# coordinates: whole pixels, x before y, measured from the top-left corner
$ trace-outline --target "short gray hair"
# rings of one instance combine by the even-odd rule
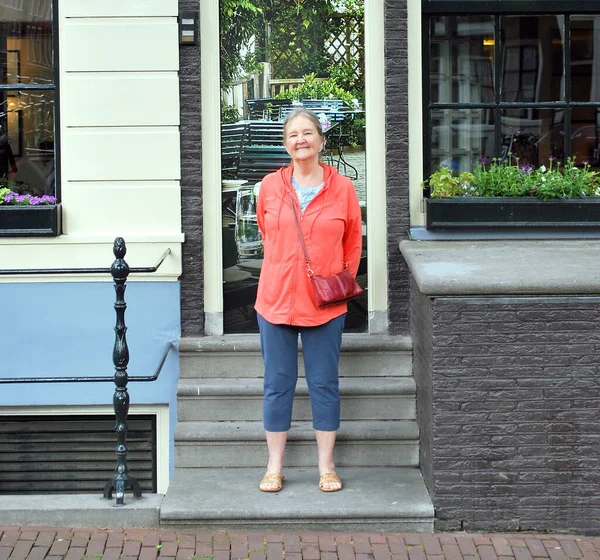
[[[287,129],[289,122],[293,119],[299,116],[302,116],[308,119],[314,124],[317,131],[324,142],[325,140],[321,123],[317,114],[313,111],[304,107],[299,107],[292,110],[286,117],[284,121],[283,127],[283,131],[284,143],[286,137]]]

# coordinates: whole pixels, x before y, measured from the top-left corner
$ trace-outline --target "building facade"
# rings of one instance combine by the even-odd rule
[[[486,338],[465,349],[465,339],[453,340],[453,320],[469,322],[475,308],[478,327],[490,335],[507,314],[495,315],[499,301],[514,319],[523,311],[531,324],[541,308],[547,326],[559,314],[567,332],[585,314],[581,332],[592,341],[598,323],[596,289],[588,284],[570,292],[558,281],[549,292],[536,283],[527,294],[520,289],[527,268],[523,265],[507,292],[488,282],[485,292],[453,275],[463,264],[459,253],[474,240],[502,239],[502,247],[523,236],[522,228],[509,227],[500,235],[468,231],[435,233],[427,230],[422,182],[427,173],[446,161],[463,171],[481,157],[501,157],[507,141],[531,158],[580,156],[597,165],[600,100],[600,11],[590,2],[499,0],[487,3],[414,0],[365,0],[365,52],[367,307],[363,337],[376,341],[411,337],[414,353],[421,469],[435,510],[436,528],[593,530],[599,516],[598,429],[590,423],[599,406],[587,398],[597,396],[596,367],[591,349],[561,347],[561,358],[531,375],[545,386],[530,399],[518,386],[523,340],[506,338],[507,372],[475,363],[493,353]],[[151,267],[167,249],[171,251],[156,272],[131,275],[126,292],[130,376],[151,374],[167,354],[157,382],[130,383],[131,417],[152,417],[156,447],[149,490],[165,494],[175,471],[180,369],[179,342],[189,351],[197,339],[221,341],[225,349],[232,339],[225,329],[219,62],[219,1],[150,0],[138,2],[56,0],[44,2],[0,1],[6,56],[2,90],[8,133],[18,169],[14,181],[41,152],[54,158],[53,184],[44,194],[56,197],[56,221],[44,232],[7,220],[7,205],[0,205],[3,312],[0,317],[5,335],[5,378],[111,376],[115,297],[109,273],[57,274],[54,269],[109,268],[115,236],[125,238],[130,267]],[[0,403],[2,418],[84,418],[111,415],[113,387],[110,383],[6,383]],[[51,143],[35,133],[42,110],[28,116],[27,96],[40,95],[51,118]],[[587,394],[564,399],[558,392],[563,376]],[[17,52],[23,70],[28,63],[47,72],[14,79]],[[503,429],[519,431],[520,421],[530,428],[511,444],[501,438]],[[554,419],[552,407],[592,411]],[[564,234],[538,232],[530,237],[551,244]],[[41,42],[50,54],[42,62],[29,53]],[[516,414],[526,406],[540,409],[541,420]],[[435,261],[422,262],[421,248],[436,247]],[[494,261],[494,252],[474,255],[475,264]],[[569,231],[573,244],[596,233]],[[465,390],[451,393],[450,369]],[[544,449],[552,460],[528,462],[527,453],[539,456]],[[450,445],[453,438],[474,453],[471,457]],[[510,389],[501,399],[516,405],[497,405],[497,390]],[[468,380],[479,376],[476,395],[469,393]],[[578,256],[578,249],[556,243],[557,249]],[[500,330],[525,329],[516,319]],[[496,412],[508,415],[503,422],[487,422]],[[479,405],[479,416],[460,416]],[[443,288],[455,282],[463,287],[453,292]],[[459,256],[443,256],[457,244]],[[524,255],[536,248],[512,246]],[[44,28],[42,40],[30,29]],[[558,438],[563,429],[571,438]]]

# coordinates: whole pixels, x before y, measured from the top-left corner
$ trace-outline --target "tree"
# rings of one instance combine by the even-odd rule
[[[264,2],[260,0],[220,0],[220,48],[221,86],[223,90],[231,85],[241,73],[252,71],[255,65],[254,53],[251,49],[251,41],[257,36],[263,33],[263,23],[262,15]]]

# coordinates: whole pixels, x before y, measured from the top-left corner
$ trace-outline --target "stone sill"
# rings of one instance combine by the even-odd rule
[[[600,295],[600,243],[593,240],[564,240],[447,241],[423,241],[405,240],[400,242],[400,248],[420,292],[430,296],[501,296],[536,295],[545,296]]]

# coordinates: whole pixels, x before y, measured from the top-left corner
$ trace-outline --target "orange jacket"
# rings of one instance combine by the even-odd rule
[[[293,165],[266,176],[261,183],[257,205],[257,221],[263,237],[264,258],[259,281],[255,310],[272,324],[284,324],[302,326],[315,326],[323,324],[347,311],[346,303],[320,308],[316,306],[293,211],[298,213],[311,266],[315,274],[326,276],[340,272],[347,262],[351,273],[355,276],[358,269],[362,248],[362,220],[357,196],[352,183],[347,177],[340,175],[334,167],[324,165],[324,186],[309,204],[301,217],[297,195],[291,183]]]

